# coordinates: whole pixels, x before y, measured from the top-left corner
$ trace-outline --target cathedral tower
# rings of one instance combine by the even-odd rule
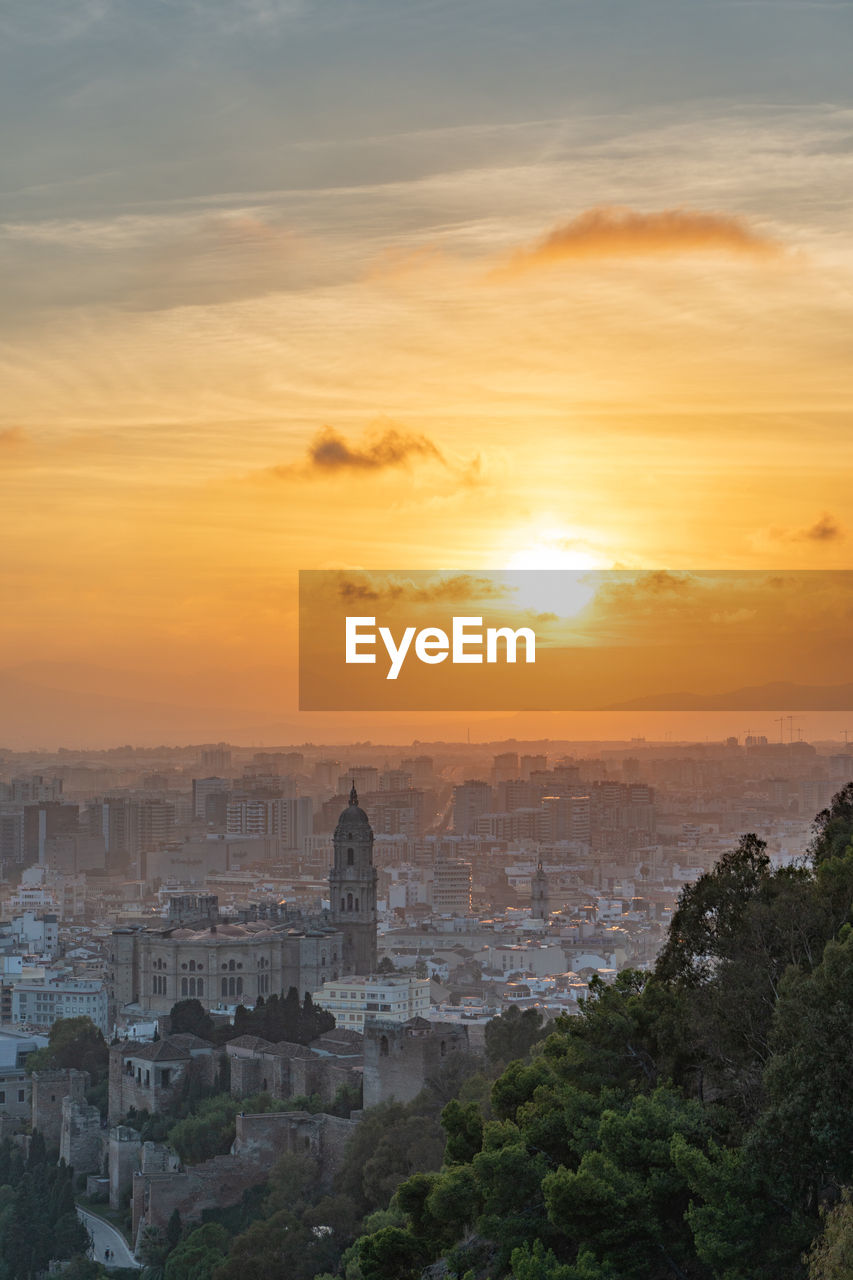
[[[373,863],[374,836],[365,812],[358,804],[357,792],[353,783],[348,807],[341,813],[333,838],[334,860],[329,876],[331,920],[344,936],[343,953],[343,974],[368,975],[375,972],[377,964],[377,873]]]
[[[547,923],[549,917],[548,900],[548,881],[540,858],[531,883],[531,914],[534,919],[541,919]]]

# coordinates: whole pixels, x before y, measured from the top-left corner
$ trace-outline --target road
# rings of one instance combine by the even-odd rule
[[[78,1206],[78,1214],[89,1231],[93,1241],[93,1258],[108,1268],[140,1268],[141,1264],[135,1258],[121,1233],[102,1219]],[[111,1258],[105,1259],[105,1253],[108,1248],[111,1252]]]

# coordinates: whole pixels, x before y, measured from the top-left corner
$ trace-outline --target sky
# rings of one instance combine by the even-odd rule
[[[496,569],[508,567],[847,569],[851,544],[853,260],[849,221],[853,184],[853,4],[824,0],[162,0],[12,0],[0,5],[0,380],[0,692],[8,715],[0,741],[132,740],[140,701],[188,708],[168,732],[195,731],[191,708],[222,709],[222,735],[295,710],[298,569]],[[49,691],[114,699],[99,715]]]

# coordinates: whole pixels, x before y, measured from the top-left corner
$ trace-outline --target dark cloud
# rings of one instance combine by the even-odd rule
[[[844,530],[834,515],[825,512],[813,524],[798,528],[775,528],[770,530],[771,536],[781,541],[796,542],[812,542],[820,544],[841,541],[845,536]]]
[[[586,211],[571,221],[554,228],[537,242],[512,254],[498,270],[498,275],[515,275],[565,261],[603,258],[653,256],[713,252],[734,255],[766,256],[780,251],[777,243],[753,229],[742,219],[719,213],[678,208],[646,213],[623,208],[599,207]]]
[[[308,466],[322,472],[334,472],[343,470],[376,471],[407,464],[412,458],[425,457],[444,463],[442,454],[428,437],[389,426],[362,445],[352,445],[331,428],[324,428],[314,439],[308,449]]]
[[[305,457],[301,462],[269,468],[264,474],[279,479],[300,479],[339,475],[349,473],[376,473],[407,466],[417,458],[437,463],[446,468],[448,464],[437,446],[426,436],[393,425],[374,430],[357,443],[352,443],[332,428],[327,427],[318,432],[308,446]],[[475,479],[469,479],[468,470],[462,475],[466,483],[475,482],[479,467],[479,459],[475,459]]]
[[[421,586],[413,579],[401,581],[377,583],[369,580],[343,579],[338,586],[338,596],[348,602],[391,603],[401,600],[418,604],[433,603],[462,603],[488,599],[505,599],[510,593],[510,588],[485,576],[466,574],[457,574],[447,578]]]
[[[827,542],[839,540],[844,537],[844,532],[835,517],[825,512],[815,524],[798,532],[797,539],[819,542]]]

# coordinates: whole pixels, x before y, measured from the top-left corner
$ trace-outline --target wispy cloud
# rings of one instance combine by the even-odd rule
[[[10,454],[15,453],[24,447],[29,442],[29,438],[24,430],[18,427],[0,429],[0,456],[6,457]]]
[[[779,243],[755,230],[744,219],[720,213],[678,208],[646,213],[624,208],[598,207],[586,211],[571,221],[557,226],[536,242],[513,253],[492,274],[496,276],[512,276],[566,261],[606,258],[637,257],[709,252],[764,257],[781,252]]]

